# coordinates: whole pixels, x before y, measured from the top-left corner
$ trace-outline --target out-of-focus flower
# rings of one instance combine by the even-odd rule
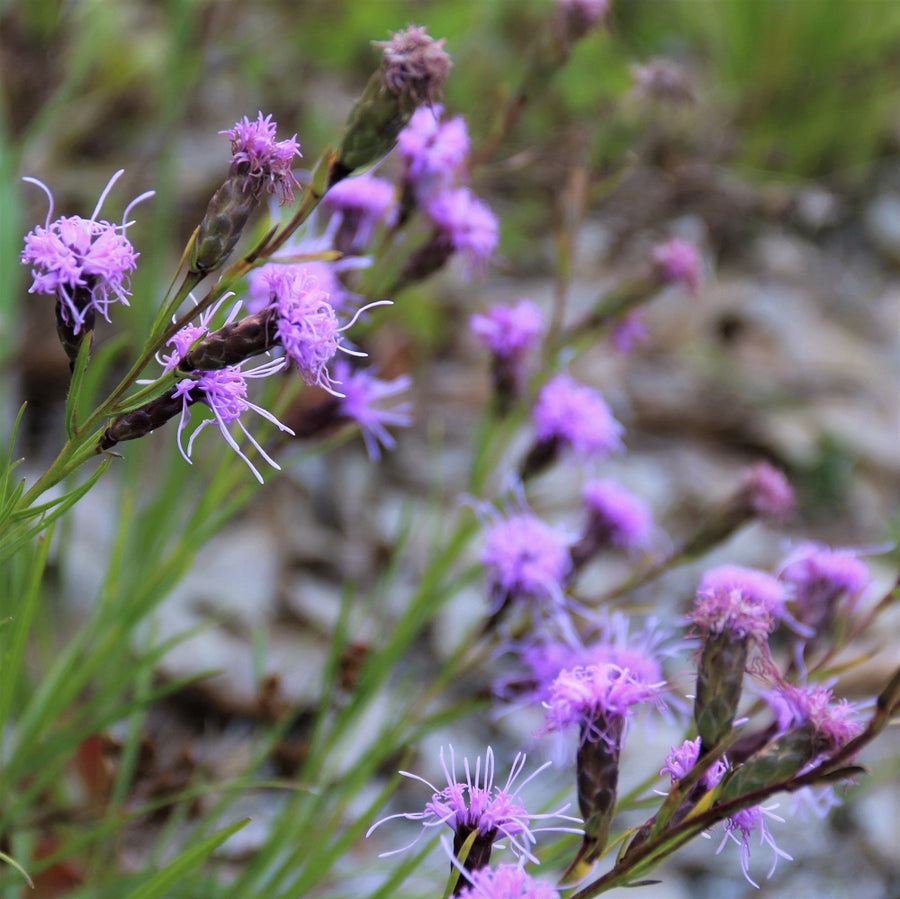
[[[794,492],[784,473],[763,461],[753,465],[744,472],[741,482],[741,490],[753,512],[761,517],[778,520],[784,518],[793,510],[795,503]]]
[[[468,875],[469,885],[464,887],[457,893],[458,899],[559,899],[560,893],[548,882],[534,879],[519,865],[500,865],[495,869],[483,868]]]
[[[440,191],[430,196],[426,204],[426,211],[436,228],[440,239],[449,248],[463,256],[470,271],[482,271],[496,249],[499,239],[499,224],[487,203],[477,197],[465,186]]]
[[[383,50],[383,75],[388,89],[397,96],[409,96],[417,103],[433,103],[441,91],[452,63],[444,48],[445,41],[432,39],[423,26],[408,25],[406,29],[392,33],[391,41],[373,42]]]
[[[617,546],[632,551],[647,545],[652,534],[653,520],[649,506],[640,498],[612,479],[605,478],[592,480],[586,484],[582,492],[582,500],[588,512],[589,518],[584,539],[593,551],[610,546]]]
[[[322,201],[324,207],[339,219],[334,230],[334,247],[345,254],[359,253],[364,250],[378,225],[383,222],[389,223],[396,206],[394,185],[385,179],[368,174],[364,174],[338,182],[328,191]]]
[[[438,190],[449,187],[465,178],[465,165],[470,146],[468,130],[464,119],[459,115],[441,122],[443,109],[440,105],[432,107],[423,106],[416,110],[406,127],[399,135],[397,150],[405,165],[404,182],[406,187],[420,204]]]
[[[354,370],[346,360],[337,360],[333,370],[334,384],[343,396],[338,399],[339,414],[356,422],[360,428],[370,459],[376,462],[380,457],[379,443],[391,451],[397,444],[387,427],[406,427],[412,424],[412,404],[408,402],[393,403],[394,398],[408,390],[413,380],[407,374],[388,381],[377,378],[370,371]]]
[[[792,856],[777,846],[768,826],[767,819],[783,823],[784,819],[774,814],[773,809],[778,806],[765,807],[758,805],[738,811],[724,822],[725,835],[717,850],[717,854],[722,851],[729,840],[739,845],[741,870],[747,880],[753,887],[760,888],[750,875],[749,864],[751,855],[750,844],[753,833],[759,833],[760,846],[768,845],[773,850],[773,863],[767,875],[769,879],[776,869],[778,858],[792,860]]]
[[[631,71],[633,82],[632,93],[636,98],[643,99],[665,101],[672,103],[690,103],[695,99],[693,86],[687,70],[677,62],[671,59],[662,57],[650,59],[646,63],[631,65]]]
[[[654,248],[652,260],[656,276],[665,283],[680,284],[692,293],[697,293],[700,284],[702,269],[702,260],[696,247],[688,241],[676,238]]]

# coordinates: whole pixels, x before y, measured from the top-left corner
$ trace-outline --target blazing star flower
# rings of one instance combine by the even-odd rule
[[[438,230],[439,239],[455,252],[460,253],[465,259],[470,271],[481,271],[496,249],[499,239],[499,226],[497,220],[486,203],[478,198],[465,186],[440,191],[431,196],[426,205],[426,212]]]
[[[762,641],[774,629],[777,619],[783,615],[786,592],[784,587],[776,578],[759,570],[732,565],[723,565],[706,572],[701,580],[691,619],[703,634],[730,634],[733,639],[751,638]]]
[[[383,71],[385,84],[394,95],[411,97],[417,103],[432,103],[440,92],[451,67],[451,60],[444,49],[445,39],[434,40],[423,26],[410,25],[402,31],[393,32],[391,41],[372,42],[383,49]]]
[[[110,191],[123,172],[119,170],[110,180],[104,189],[89,219],[78,216],[62,217],[52,222],[53,198],[49,188],[37,179],[28,178],[24,180],[41,188],[50,200],[45,226],[38,226],[26,235],[20,259],[23,264],[32,266],[33,282],[28,292],[55,296],[58,302],[58,315],[76,336],[86,324],[89,331],[93,326],[93,314],[97,313],[109,322],[109,306],[117,301],[127,306],[130,293],[130,275],[136,268],[136,261],[139,255],[125,235],[128,227],[133,223],[128,220],[131,210],[141,201],[153,195],[152,191],[140,195],[126,207],[121,225],[97,218]]]
[[[448,826],[454,831],[454,855],[458,853],[464,842],[475,831],[478,835],[464,863],[467,868],[477,869],[488,862],[493,844],[505,838],[515,855],[536,863],[531,847],[536,843],[535,833],[551,829],[572,832],[572,828],[550,827],[532,828],[531,823],[554,818],[574,822],[579,820],[562,814],[568,806],[551,813],[533,814],[527,811],[519,795],[522,788],[552,764],[545,763],[515,787],[515,782],[524,768],[526,757],[522,752],[516,755],[504,787],[498,787],[494,781],[495,768],[493,750],[489,747],[486,752],[483,765],[481,757],[476,757],[474,772],[467,758],[462,761],[466,780],[460,780],[457,774],[455,755],[451,745],[448,765],[442,748],[439,756],[448,785],[440,788],[414,773],[400,771],[401,775],[423,783],[432,790],[433,796],[421,812],[393,814],[376,822],[368,831],[367,837],[386,821],[401,818],[422,823],[423,829],[413,842],[402,848],[380,854],[384,857],[405,851],[417,842],[428,828]]]
[[[345,253],[359,252],[366,246],[379,223],[389,222],[396,206],[396,202],[393,183],[369,174],[364,174],[342,180],[329,189],[322,201],[324,208],[334,214],[338,219],[335,235],[335,247]]]
[[[752,466],[744,472],[741,483],[742,492],[746,497],[753,512],[761,517],[779,520],[785,517],[793,510],[795,503],[794,491],[783,473],[764,461]]]
[[[539,306],[526,299],[519,299],[515,303],[506,305],[498,304],[491,306],[484,314],[475,314],[470,317],[470,329],[495,356],[505,360],[520,360],[537,346],[544,329],[544,325]]]
[[[632,309],[627,314],[616,326],[612,333],[613,344],[620,353],[630,353],[636,346],[647,343],[649,337],[649,333],[641,315],[641,309]]]
[[[560,374],[543,386],[531,414],[538,440],[545,443],[556,441],[570,448],[578,455],[584,457],[602,457],[622,449],[622,439],[623,427],[613,416],[602,396],[596,391],[564,374]]]
[[[653,525],[652,513],[646,503],[613,479],[595,479],[586,484],[582,493],[582,500],[589,513],[588,533],[594,547],[618,546],[631,551],[647,545],[651,536]]]
[[[277,195],[282,203],[293,201],[292,187],[299,184],[290,170],[294,157],[302,155],[295,134],[291,139],[275,141],[277,126],[270,115],[264,117],[260,110],[256,121],[251,121],[245,116],[231,129],[218,132],[230,138],[232,150],[232,165],[253,180],[255,192],[261,192],[264,188]]]
[[[610,662],[562,670],[551,686],[550,699],[545,703],[547,731],[563,730],[574,724],[580,727],[582,743],[603,741],[609,745],[622,742],[624,724],[637,704],[652,702],[659,708],[663,707],[662,695],[666,688],[665,681],[647,682],[641,675]]]
[[[389,381],[379,379],[367,371],[353,370],[347,361],[338,360],[334,367],[334,381],[343,395],[338,401],[341,414],[355,421],[359,426],[371,461],[378,461],[380,457],[379,443],[387,449],[393,450],[397,443],[388,431],[386,426],[406,427],[412,424],[412,403],[404,402],[388,407],[384,406],[385,401],[389,401],[410,388],[412,380],[407,374]]]
[[[496,869],[484,868],[467,874],[470,884],[462,888],[457,894],[458,899],[560,899],[560,894],[553,886],[545,881],[535,880],[519,865],[500,865]]]
[[[416,110],[406,127],[398,137],[397,150],[405,165],[404,182],[420,203],[437,190],[449,187],[464,177],[466,160],[470,146],[467,126],[461,115],[441,122],[443,108],[439,105],[433,107],[423,106]]]
[[[660,776],[668,774],[673,785],[687,776],[696,764],[700,755],[701,743],[701,737],[690,740],[686,740],[677,747],[674,747],[666,757],[665,764],[659,771]],[[710,790],[720,782],[726,773],[728,768],[726,760],[718,759],[703,774],[701,781],[706,790]]]
[[[750,850],[750,840],[753,834],[758,832],[760,836],[760,846],[767,845],[773,850],[773,862],[766,879],[770,878],[776,869],[778,858],[792,860],[792,856],[778,848],[770,831],[766,819],[784,823],[784,819],[774,814],[773,810],[776,805],[766,807],[757,805],[738,812],[724,821],[725,835],[716,853],[720,853],[730,840],[740,846],[740,862],[742,872],[749,883],[758,889],[759,885],[752,879],[749,872]]]
[[[566,605],[562,587],[571,570],[571,561],[567,541],[564,536],[531,513],[523,512],[499,520],[487,530],[481,560],[488,570],[496,605],[494,612],[509,598],[535,598],[547,600],[557,613]]]
[[[702,260],[696,247],[687,241],[675,238],[654,248],[652,259],[657,277],[665,283],[680,284],[693,294],[697,293],[700,283],[702,268]]]
[[[797,621],[819,634],[831,622],[838,607],[842,602],[846,602],[850,611],[870,580],[868,568],[853,550],[844,548],[832,549],[811,542],[798,547],[782,564],[780,579],[793,587],[791,598],[795,609]]]

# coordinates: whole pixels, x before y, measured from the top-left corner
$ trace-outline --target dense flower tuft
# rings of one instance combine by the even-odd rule
[[[426,209],[440,236],[454,251],[460,253],[466,260],[470,271],[481,271],[496,249],[499,239],[499,228],[498,221],[486,203],[477,197],[465,186],[438,191],[427,200]]]
[[[755,514],[765,518],[782,519],[793,510],[795,503],[794,491],[783,472],[764,461],[752,466],[744,472],[741,483],[741,488]]]
[[[495,869],[483,868],[468,875],[470,883],[457,893],[458,899],[559,899],[560,893],[548,882],[533,879],[520,865],[500,865]]]
[[[448,187],[465,176],[465,165],[470,145],[467,127],[464,119],[460,115],[441,122],[442,106],[422,106],[414,113],[406,127],[398,136],[397,150],[405,166],[404,180],[420,202],[439,189]]]
[[[452,63],[444,48],[445,39],[436,40],[429,36],[425,27],[409,25],[404,31],[392,32],[391,41],[373,42],[383,49],[383,70],[385,84],[396,97],[407,96],[417,103],[433,103],[440,93]]]
[[[590,518],[588,528],[598,544],[619,546],[631,550],[646,546],[651,536],[653,525],[652,513],[646,503],[613,479],[597,479],[586,483],[582,493],[582,500],[588,510]]]
[[[785,733],[804,726],[811,727],[819,755],[835,752],[859,734],[862,730],[858,708],[844,698],[834,703],[832,690],[825,686],[799,686],[784,684],[766,694],[766,699],[776,712],[780,732]]]
[[[731,565],[722,565],[709,571],[703,576],[690,618],[703,634],[730,634],[735,640],[750,637],[762,640],[773,630],[778,618],[784,613],[785,589],[774,577],[758,570]]]
[[[656,247],[653,252],[653,263],[657,276],[664,282],[676,284],[680,284],[692,293],[697,293],[700,284],[702,268],[702,260],[696,247],[687,241],[676,238]]]
[[[329,189],[322,202],[325,209],[340,217],[335,238],[336,247],[343,252],[359,251],[369,242],[377,225],[382,222],[390,222],[396,203],[394,187],[390,181],[368,174],[342,180]]]
[[[258,190],[265,188],[277,195],[282,203],[293,200],[292,186],[299,184],[291,171],[294,156],[302,156],[295,134],[291,139],[275,141],[277,126],[271,115],[265,116],[260,111],[256,120],[252,122],[246,115],[231,129],[218,132],[231,138],[232,164],[240,169],[254,181]]]
[[[600,393],[568,376],[560,373],[542,388],[532,412],[532,419],[535,425],[538,439],[542,441],[558,440],[582,457],[603,457],[622,448],[623,427],[613,416]]]
[[[544,328],[541,312],[537,305],[526,299],[520,299],[511,304],[494,304],[484,313],[478,313],[471,316],[470,327],[473,333],[498,357],[505,360],[519,360],[536,347]]]

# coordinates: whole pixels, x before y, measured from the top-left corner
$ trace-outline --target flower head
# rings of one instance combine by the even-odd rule
[[[631,551],[648,544],[653,526],[652,514],[646,503],[613,479],[596,479],[587,483],[582,492],[582,500],[587,508],[590,518],[588,528],[600,544],[618,546]]]
[[[493,869],[486,867],[467,875],[470,883],[457,893],[458,899],[559,899],[560,893],[547,881],[535,880],[519,865],[506,864]]]
[[[485,844],[488,857],[490,847],[499,840],[506,838],[512,851],[518,856],[535,861],[531,848],[536,841],[534,834],[546,829],[559,830],[555,827],[532,829],[531,822],[561,817],[567,806],[553,813],[532,814],[527,811],[519,795],[521,789],[551,764],[545,763],[517,785],[515,783],[524,768],[526,757],[522,752],[516,755],[505,784],[501,787],[494,782],[495,770],[493,750],[488,748],[483,759],[477,756],[473,767],[467,758],[463,760],[464,780],[458,776],[455,755],[450,746],[448,764],[442,747],[439,758],[448,784],[441,788],[413,773],[400,771],[403,776],[419,781],[432,790],[432,796],[421,812],[394,814],[380,820],[368,831],[367,836],[385,821],[400,818],[421,822],[424,829],[447,825],[454,831],[456,850],[474,831]],[[384,854],[391,855],[406,850],[407,846]],[[564,818],[570,822],[578,819]],[[411,845],[418,841],[420,833]]]
[[[680,284],[693,294],[699,290],[702,268],[702,260],[696,247],[687,241],[676,238],[654,248],[652,259],[655,271],[660,280],[667,283]]]
[[[484,313],[471,315],[470,326],[472,331],[497,357],[507,360],[520,360],[528,353],[535,348],[544,330],[544,325],[540,309],[532,302],[526,299],[520,299],[511,304],[494,304]]]
[[[302,156],[295,134],[291,139],[275,141],[277,126],[271,115],[265,116],[260,111],[256,120],[252,121],[245,116],[231,129],[218,132],[231,138],[232,164],[255,182],[256,190],[266,189],[276,194],[283,203],[293,200],[292,186],[299,184],[291,171],[294,156]]]
[[[465,176],[465,165],[470,146],[468,130],[464,119],[459,115],[441,122],[442,106],[421,106],[413,115],[406,127],[398,136],[398,152],[405,165],[405,180],[418,200],[422,201],[438,189],[448,187]]]
[[[744,472],[741,483],[742,490],[755,514],[765,518],[780,519],[785,517],[793,510],[795,502],[794,492],[784,473],[764,461],[755,464]]]
[[[571,40],[579,39],[584,36],[599,22],[606,19],[609,13],[610,4],[609,0],[556,0],[556,8],[562,16],[567,36]]]
[[[562,587],[571,569],[571,560],[566,537],[531,513],[523,512],[499,520],[486,532],[481,561],[487,568],[495,589],[501,596],[550,598],[555,605],[562,605]]]
[[[621,723],[631,715],[633,707],[639,704],[651,702],[659,707],[663,705],[662,694],[666,688],[665,681],[647,682],[641,674],[610,662],[595,665],[579,666],[561,671],[551,686],[550,699],[545,703],[547,731],[562,730],[575,723],[580,727],[583,741],[594,742],[600,740],[610,743],[621,740]]]
[[[758,570],[731,565],[722,565],[709,571],[703,576],[690,617],[702,634],[729,634],[735,639],[753,638],[762,641],[774,629],[777,619],[784,613],[785,589],[774,577]]]
[[[389,406],[384,404],[410,388],[412,380],[407,374],[386,382],[367,371],[355,370],[344,360],[338,360],[334,367],[334,382],[343,395],[338,401],[341,414],[355,421],[359,425],[371,461],[377,461],[380,457],[379,443],[387,449],[393,449],[397,443],[388,431],[387,426],[405,427],[412,424],[412,403],[403,402]]]
[[[480,271],[493,254],[499,241],[499,226],[496,218],[486,203],[478,198],[465,186],[440,191],[432,195],[426,203],[426,211],[436,228],[441,239],[455,251],[461,254],[466,260],[470,271]]]
[[[612,333],[613,346],[622,353],[630,353],[636,346],[646,343],[649,338],[649,333],[641,315],[641,309],[631,309],[622,320],[618,322]]]
[[[130,275],[136,268],[138,254],[125,235],[129,226],[128,215],[136,204],[153,193],[149,191],[136,199],[126,208],[121,225],[96,218],[109,192],[123,172],[119,171],[109,180],[89,220],[78,216],[62,217],[52,222],[53,197],[46,185],[36,179],[24,179],[41,188],[48,196],[50,205],[44,226],[37,226],[26,235],[20,259],[23,264],[32,266],[33,282],[28,292],[55,296],[59,302],[60,315],[75,335],[80,332],[88,315],[96,312],[108,321],[109,304],[117,302],[127,305],[130,294]]]
[[[392,33],[391,41],[373,42],[383,49],[383,77],[387,88],[397,97],[408,97],[416,103],[432,103],[439,95],[451,67],[451,59],[444,49],[445,39],[436,40],[429,36],[425,27],[409,25],[406,29]]]
[[[659,771],[660,775],[668,774],[673,785],[684,778],[696,764],[700,754],[701,740],[699,736],[691,740],[686,740],[677,747],[674,747],[666,757],[665,764]],[[701,782],[706,789],[710,790],[720,782],[727,771],[727,763],[720,758],[708,768],[701,778]]]
[[[602,396],[596,391],[564,374],[559,374],[542,387],[532,413],[532,417],[539,441],[558,440],[582,457],[603,457],[622,448],[622,426],[613,416]]]
[[[336,232],[336,242],[338,249],[350,251],[362,248],[369,242],[376,227],[380,222],[389,220],[396,206],[394,187],[390,181],[368,174],[364,174],[342,180],[329,189],[322,202],[325,209],[340,217],[340,223]]]
[[[750,841],[753,834],[758,832],[760,845],[767,845],[773,850],[773,863],[767,875],[770,878],[774,872],[779,858],[792,860],[792,856],[777,847],[767,824],[767,819],[783,823],[784,819],[774,814],[773,810],[776,806],[765,807],[759,805],[740,810],[724,821],[725,834],[717,851],[717,855],[730,840],[740,847],[740,859],[741,869],[748,882],[754,887],[759,888],[758,884],[752,879],[749,872],[750,850]]]

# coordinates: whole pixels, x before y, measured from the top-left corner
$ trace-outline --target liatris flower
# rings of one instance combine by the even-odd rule
[[[96,219],[106,198],[123,171],[119,170],[107,183],[89,219],[73,216],[50,221],[53,211],[53,198],[48,186],[33,178],[22,179],[41,188],[50,200],[45,225],[36,227],[26,235],[20,259],[23,264],[31,265],[33,281],[28,293],[47,294],[56,298],[57,333],[73,368],[85,333],[93,331],[97,313],[109,322],[109,306],[117,301],[127,306],[130,293],[130,275],[136,268],[137,253],[125,235],[129,225],[128,216],[136,204],[153,195],[152,191],[141,194],[127,206],[120,225]]]
[[[338,360],[334,367],[334,382],[343,395],[337,401],[339,416],[356,422],[360,428],[370,459],[377,462],[380,457],[379,443],[389,450],[395,449],[396,443],[386,426],[406,427],[412,424],[412,403],[404,402],[390,406],[385,404],[410,388],[412,380],[407,374],[388,381],[377,378],[369,371],[353,370],[347,361]]]
[[[853,550],[841,548],[833,549],[823,546],[809,543],[798,547],[781,565],[780,579],[793,587],[791,597],[796,619],[817,636],[834,623],[835,613],[843,603],[849,612],[864,589],[870,582],[868,567]]]
[[[752,879],[749,872],[750,852],[750,841],[753,834],[759,832],[760,845],[767,845],[773,850],[773,863],[767,875],[769,879],[776,869],[778,858],[792,860],[792,856],[777,846],[767,824],[767,818],[782,823],[784,819],[774,814],[773,809],[777,807],[756,805],[737,812],[724,822],[725,834],[716,854],[720,853],[730,840],[740,846],[740,861],[742,873],[752,886],[759,888],[758,884]]]
[[[444,48],[444,41],[431,38],[423,27],[410,25],[405,30],[393,33],[390,41],[375,43],[383,49],[383,65],[370,79],[363,94],[352,108],[330,180],[333,185],[358,169],[370,165],[386,155],[395,145],[398,136],[418,106],[423,103],[433,103],[440,93],[452,63]]]
[[[701,751],[705,755],[731,731],[741,694],[744,672],[750,660],[757,658],[766,659],[765,646],[767,637],[784,611],[785,590],[775,578],[760,571],[733,566],[721,566],[706,573],[701,582],[690,617],[702,638],[694,711],[694,719],[701,738]]]
[[[515,782],[524,768],[526,757],[522,752],[516,755],[504,786],[499,788],[494,781],[494,755],[490,746],[486,752],[483,765],[481,757],[476,758],[473,771],[467,758],[462,761],[466,780],[460,780],[457,775],[455,755],[451,746],[449,767],[442,748],[439,755],[448,786],[440,788],[415,774],[401,770],[400,775],[419,781],[431,789],[433,794],[423,811],[393,814],[376,822],[368,831],[367,837],[378,827],[387,821],[399,818],[422,822],[423,829],[413,842],[400,849],[384,853],[382,857],[405,851],[417,842],[428,828],[448,826],[454,831],[453,853],[457,857],[463,845],[472,834],[476,835],[466,858],[459,861],[470,871],[478,870],[489,862],[493,845],[501,839],[507,839],[510,848],[517,856],[537,862],[530,848],[536,843],[535,833],[545,830],[560,830],[572,832],[572,828],[558,827],[531,828],[532,822],[553,819],[577,822],[577,819],[562,815],[568,805],[553,813],[532,814],[527,811],[519,795],[524,787],[552,763],[545,763],[516,786]]]
[[[298,183],[290,170],[294,157],[301,155],[296,136],[284,141],[275,141],[276,125],[271,115],[264,117],[260,111],[256,121],[250,121],[246,116],[231,129],[220,132],[231,137],[232,159],[227,178],[211,198],[191,248],[190,271],[197,275],[205,275],[221,266],[235,247],[251,213],[258,205],[265,190],[275,193],[283,203],[293,199],[292,186]]]
[[[762,461],[748,468],[742,476],[740,496],[754,513],[761,518],[779,520],[784,518],[793,510],[795,503],[794,491],[783,472],[775,468],[767,462]]]
[[[496,620],[506,609],[511,602],[522,599],[536,602],[539,609],[550,611],[551,619],[565,621],[566,600],[562,588],[571,571],[571,560],[567,539],[559,532],[528,511],[498,519],[487,531],[480,559],[488,570],[492,600],[492,620]]]
[[[611,453],[622,449],[622,426],[614,417],[600,393],[564,374],[560,374],[543,386],[532,412],[532,420],[535,426],[537,440],[523,463],[521,473],[523,479],[533,476],[552,463],[564,447],[583,458],[602,458]]]
[[[767,818],[783,823],[783,819],[773,814],[772,810],[775,806],[765,807],[757,805],[739,811],[724,820],[724,836],[716,854],[720,853],[729,840],[739,844],[742,873],[753,886],[758,887],[749,874],[750,848],[750,836],[759,830],[761,845],[768,844],[773,850],[775,855],[769,877],[774,871],[779,857],[791,860],[791,856],[777,847],[767,825]],[[660,775],[669,774],[673,785],[684,778],[693,768],[699,759],[701,748],[701,738],[686,741],[672,750],[666,758],[666,765],[659,771]],[[728,766],[724,760],[717,760],[704,773],[700,781],[700,790],[707,791],[713,789],[727,774]]]
[[[394,187],[391,182],[368,174],[364,174],[338,182],[327,192],[322,202],[325,209],[333,213],[339,219],[334,234],[334,248],[347,255],[362,252],[370,240],[377,225],[382,222],[389,222],[396,205]]]
[[[459,899],[560,899],[560,894],[553,886],[545,881],[536,880],[526,873],[521,866],[508,864],[492,869],[486,867],[468,874],[469,883],[456,893]]]
[[[467,125],[460,115],[441,122],[442,106],[428,107],[423,106],[418,109],[398,137],[397,150],[405,165],[404,180],[404,196],[402,205],[401,222],[410,213],[416,204],[423,204],[434,192],[451,187],[465,178],[465,165],[470,146]]]
[[[599,551],[609,547],[619,547],[633,551],[648,544],[653,528],[652,514],[646,503],[613,479],[597,479],[586,483],[582,493],[582,500],[588,512],[588,520],[583,536],[572,548],[573,563],[578,568]]]
[[[549,700],[545,703],[547,731],[562,730],[573,724],[579,727],[580,737],[576,760],[577,788],[579,807],[585,823],[585,835],[572,869],[579,864],[590,864],[600,856],[607,843],[616,802],[620,755],[628,721],[636,705],[651,702],[662,708],[665,682],[647,682],[641,675],[612,662],[563,670],[553,683]]]
[[[465,260],[469,273],[482,272],[497,247],[499,236],[499,228],[497,220],[486,203],[478,198],[465,186],[440,191],[429,198],[426,205],[426,212],[436,228],[430,239],[418,248],[408,259],[400,276],[403,283],[424,279],[443,267],[454,253],[459,253]]]
[[[646,343],[649,338],[649,332],[638,309],[631,309],[627,313],[615,327],[612,333],[612,343],[620,353],[629,353],[638,345]]]
[[[521,299],[508,305],[495,304],[484,313],[471,315],[470,330],[493,352],[492,369],[495,395],[500,414],[504,414],[520,394],[523,386],[525,358],[536,346],[544,329],[541,313],[537,305],[526,299]]]
[[[687,241],[676,238],[656,247],[653,252],[653,263],[656,276],[664,283],[680,284],[693,294],[697,293],[700,284],[702,268],[702,260],[696,247]]]

